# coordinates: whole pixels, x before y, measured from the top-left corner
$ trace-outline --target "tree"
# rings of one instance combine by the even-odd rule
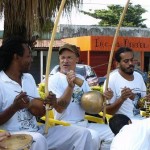
[[[53,20],[51,19],[56,17],[56,12],[58,12],[59,7],[61,3],[61,0],[0,0],[0,15],[1,19],[4,13],[4,31],[3,40],[4,40],[11,35],[20,35],[24,37],[26,39],[30,41],[31,41],[34,31],[39,32],[40,32],[46,28],[47,23],[50,27],[50,31],[51,30],[53,25]],[[79,7],[79,3],[82,3],[82,0],[66,0],[66,3],[64,9],[64,13],[65,11],[68,15],[71,10],[73,6]]]
[[[119,5],[110,5],[106,7],[108,7],[108,10],[104,9],[100,10],[96,10],[92,13],[93,12],[80,11],[83,13],[93,17],[97,19],[101,19],[101,22],[100,20],[99,25],[104,27],[109,26],[113,26],[111,27],[117,26],[120,18],[120,16],[124,8],[125,7],[123,7]],[[146,28],[146,25],[142,23],[147,19],[142,19],[142,14],[148,11],[141,7],[141,5],[137,5],[133,6],[132,3],[129,3],[128,9],[125,15],[125,17],[122,24],[123,27],[137,27]]]

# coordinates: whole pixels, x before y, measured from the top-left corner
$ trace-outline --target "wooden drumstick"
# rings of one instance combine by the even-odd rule
[[[128,0],[121,15],[118,26],[116,30],[112,45],[110,53],[109,61],[108,65],[107,74],[106,83],[105,90],[108,89],[109,76],[111,68],[112,61],[114,50],[116,45],[117,39],[121,25],[123,21],[124,17],[128,7],[130,0]],[[103,119],[105,119],[106,111],[106,103],[108,103],[105,97],[104,102],[104,108]]]
[[[49,47],[48,54],[46,69],[45,84],[45,92],[47,96],[49,92],[48,89],[48,80],[50,69],[50,65],[51,59],[52,49],[53,45],[56,32],[60,16],[64,7],[66,0],[62,0],[60,6],[58,13],[58,14],[55,21],[54,26],[52,33],[51,39]],[[44,131],[46,135],[48,132],[48,125],[49,113],[48,109],[49,111],[49,106],[47,103],[46,108],[46,114],[45,127],[45,131]]]

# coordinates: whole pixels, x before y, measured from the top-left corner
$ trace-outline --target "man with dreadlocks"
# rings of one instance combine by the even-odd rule
[[[35,116],[43,116],[45,113],[45,109],[43,105],[45,103],[49,103],[53,107],[60,107],[57,103],[56,96],[53,94],[49,94],[46,99],[46,101],[41,101],[39,97],[36,85],[32,75],[28,73],[31,65],[32,59],[30,47],[26,41],[19,37],[11,37],[3,43],[0,49],[0,129],[6,130],[11,133],[26,133],[32,136],[34,141],[31,148],[33,150],[45,150],[49,149],[54,150],[90,150],[94,149],[90,132],[87,129],[74,127],[70,126],[70,127],[57,126],[49,128],[47,135],[44,135],[44,126],[38,126],[36,120]],[[37,102],[40,102],[40,106],[37,106]],[[67,91],[71,90],[69,85]],[[68,97],[65,94],[64,97]],[[30,98],[31,96],[36,98]]]

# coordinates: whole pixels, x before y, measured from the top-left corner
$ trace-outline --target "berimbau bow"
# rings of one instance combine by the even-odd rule
[[[53,45],[55,37],[58,24],[61,14],[65,4],[66,0],[62,0],[59,8],[58,14],[55,21],[53,29],[50,43],[48,52],[47,61],[46,69],[45,82],[45,93],[47,96],[49,92],[48,89],[48,80],[50,69],[51,58]],[[49,104],[46,104],[46,114],[45,127],[45,131],[44,131],[46,135],[48,132],[48,126],[49,110]]]
[[[106,91],[108,88],[109,76],[111,68],[112,61],[113,55],[117,40],[120,28],[122,23],[128,7],[130,0],[128,0],[124,8],[122,13],[117,27],[116,30],[113,41],[110,53],[109,61],[107,71],[107,75],[105,89]],[[104,109],[103,118],[105,121],[106,109],[106,104],[108,103],[106,99],[104,97],[104,102],[103,106],[104,104]]]

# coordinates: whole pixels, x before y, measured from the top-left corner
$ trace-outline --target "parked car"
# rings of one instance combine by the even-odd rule
[[[98,78],[95,72],[91,67],[91,66],[83,64],[77,64],[76,67],[76,73],[82,75],[85,79],[85,81],[86,79],[89,85],[90,86],[94,86],[98,85]],[[59,71],[59,65],[56,65],[52,70],[50,73],[50,75],[52,75]]]

